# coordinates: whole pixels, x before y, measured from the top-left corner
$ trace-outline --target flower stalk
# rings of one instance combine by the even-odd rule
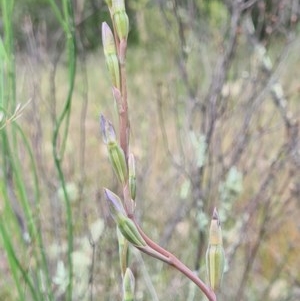
[[[129,301],[134,300],[134,278],[131,271],[128,267],[128,243],[129,243],[144,253],[168,264],[182,273],[196,284],[202,291],[210,301],[216,301],[216,295],[209,285],[207,285],[193,272],[171,253],[158,245],[147,236],[136,221],[134,213],[136,204],[136,179],[135,160],[133,154],[129,154],[129,138],[130,128],[127,97],[126,70],[126,57],[127,41],[129,29],[129,23],[124,0],[106,0],[109,8],[113,25],[114,35],[105,22],[102,26],[103,46],[106,60],[111,77],[113,97],[117,105],[119,116],[119,142],[116,141],[116,135],[113,127],[111,123],[101,116],[100,122],[103,139],[107,146],[110,161],[119,181],[122,186],[123,192],[122,200],[110,190],[106,189],[104,191],[111,214],[117,225],[120,263],[123,280],[123,301]]]

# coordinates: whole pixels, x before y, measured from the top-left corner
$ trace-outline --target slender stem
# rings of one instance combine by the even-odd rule
[[[123,150],[126,160],[126,164],[128,164],[129,146],[129,141],[130,125],[128,111],[127,93],[126,72],[125,58],[126,54],[127,46],[127,42],[125,38],[118,43],[118,54],[120,67],[121,89],[121,93],[119,111],[119,133],[120,145]],[[130,215],[133,213],[132,202],[129,190],[128,183],[125,183],[123,187],[123,196],[126,210]]]
[[[73,92],[74,91],[76,67],[76,43],[75,34],[74,17],[71,0],[64,0],[62,4],[63,6],[63,13],[61,14],[58,8],[53,0],[49,0],[56,15],[58,20],[63,27],[65,33],[68,53],[69,89],[63,109],[60,115],[56,121],[52,139],[52,148],[53,156],[59,179],[64,195],[64,200],[66,209],[67,229],[68,251],[67,250],[68,270],[68,278],[69,284],[66,293],[66,300],[70,301],[72,300],[73,280],[73,268],[72,255],[74,246],[73,243],[73,217],[71,205],[66,186],[65,178],[62,167],[62,162],[69,129],[70,117]],[[61,127],[65,121],[65,126],[62,137],[62,146],[58,150],[59,135],[61,131]]]
[[[7,255],[8,259],[11,269],[17,288],[19,295],[21,299],[19,300],[26,300],[25,297],[24,291],[21,284],[17,273],[20,272],[23,278],[31,293],[32,298],[36,301],[40,300],[40,296],[41,292],[35,288],[33,281],[29,274],[27,270],[25,270],[16,255],[15,249],[13,245],[11,243],[10,233],[8,233],[5,227],[5,221],[3,221],[1,216],[0,223],[0,232],[4,245],[6,251],[8,256]]]
[[[34,250],[36,258],[40,257],[41,263],[41,268],[45,275],[46,282],[47,296],[50,300],[55,300],[51,288],[51,279],[45,250],[45,246],[41,230],[42,229],[40,215],[40,190],[39,186],[37,170],[34,159],[34,156],[28,140],[25,135],[21,128],[18,124],[14,124],[19,133],[26,148],[30,158],[31,164],[31,169],[33,174],[33,178],[35,191],[35,212],[32,212],[32,217],[34,214],[38,217],[35,217],[36,221],[37,222],[33,223],[35,233],[37,240],[38,248],[38,252]],[[42,283],[40,283],[40,287],[42,287]]]
[[[124,152],[126,160],[127,162],[128,157],[129,135],[130,129],[128,113],[127,91],[126,76],[125,54],[126,54],[127,43],[125,39],[120,42],[119,49],[120,70],[121,86],[121,97],[122,97],[121,101],[122,103],[119,114],[119,118],[120,140],[120,145]]]
[[[117,34],[113,16],[111,9],[110,10],[110,14],[113,26],[114,37],[118,55],[120,68],[121,90],[121,99],[118,99],[118,103],[119,111],[119,133],[120,145],[124,152],[127,163],[128,156],[129,142],[129,132],[130,130],[128,114],[127,89],[126,78],[126,68],[125,61],[127,46],[127,41],[128,40],[124,39],[120,41]]]
[[[213,290],[212,290],[192,271],[185,265],[176,257],[171,253],[161,247],[149,238],[143,231],[137,223],[134,217],[131,218],[135,224],[143,238],[146,242],[149,247],[155,251],[163,255],[167,259],[163,259],[156,255],[149,252],[147,248],[143,249],[139,249],[142,251],[153,257],[154,257],[172,266],[183,274],[191,280],[197,285],[210,301],[217,301],[217,298]]]

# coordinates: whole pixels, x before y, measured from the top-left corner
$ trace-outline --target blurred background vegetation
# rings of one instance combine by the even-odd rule
[[[146,233],[173,253],[205,279],[204,266],[208,224],[213,208],[217,206],[221,216],[227,262],[221,301],[264,300],[276,301],[300,299],[300,142],[299,137],[300,95],[300,41],[299,30],[300,4],[298,0],[241,1],[201,0],[140,1],[128,0],[126,4],[130,21],[129,47],[127,57],[127,74],[131,127],[131,150],[137,158],[137,215]],[[117,182],[108,162],[106,152],[99,133],[99,117],[100,111],[118,124],[101,45],[101,22],[110,20],[105,2],[100,0],[1,0],[0,41],[0,137],[0,300],[121,300],[119,263],[115,228],[103,198],[103,186],[118,192]],[[174,270],[159,262],[133,251],[129,262],[136,277],[136,300],[204,300],[203,294]]]

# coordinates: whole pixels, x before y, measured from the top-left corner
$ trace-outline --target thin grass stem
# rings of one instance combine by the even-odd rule
[[[68,268],[68,279],[69,283],[67,289],[66,300],[72,301],[73,279],[73,270],[72,255],[74,247],[73,244],[73,222],[72,211],[69,197],[67,192],[65,179],[62,167],[63,156],[66,144],[69,128],[72,99],[74,89],[76,68],[76,49],[75,34],[74,17],[72,9],[72,2],[69,0],[64,0],[62,4],[63,6],[63,15],[59,13],[58,9],[53,0],[49,0],[52,7],[62,27],[63,27],[67,43],[68,66],[69,88],[63,110],[55,122],[55,125],[52,142],[53,155],[56,169],[57,169],[59,181],[63,191],[66,210],[67,230],[68,250],[67,254]],[[61,128],[64,122],[65,126],[63,131],[61,148],[58,151],[58,140]]]

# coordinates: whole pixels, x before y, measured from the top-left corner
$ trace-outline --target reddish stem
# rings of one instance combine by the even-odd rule
[[[120,41],[117,34],[114,21],[113,16],[111,9],[110,10],[110,14],[113,26],[114,38],[119,60],[120,70],[121,88],[121,92],[120,90],[121,95],[120,99],[114,94],[115,99],[117,100],[117,104],[119,109],[119,135],[120,145],[124,152],[127,163],[128,156],[129,140],[129,132],[130,130],[128,114],[127,92],[126,75],[125,60],[127,48],[127,40],[125,39]]]
[[[134,217],[130,217],[133,221],[138,229],[143,238],[146,242],[149,247],[159,253],[168,258],[168,260],[164,260],[160,259],[161,260],[172,266],[176,269],[182,273],[196,284],[206,296],[210,301],[217,301],[217,298],[213,290],[208,286],[193,272],[177,258],[171,253],[161,247],[149,238],[143,231],[137,223]],[[145,252],[149,255],[152,256],[151,252]],[[143,249],[139,250],[143,251]]]
[[[123,150],[125,155],[126,161],[127,163],[128,155],[129,135],[130,129],[130,125],[128,115],[127,89],[126,78],[126,72],[125,59],[127,44],[126,40],[122,40],[120,41],[119,54],[120,69],[121,87],[121,107],[119,113],[119,118],[120,140],[120,145]]]

